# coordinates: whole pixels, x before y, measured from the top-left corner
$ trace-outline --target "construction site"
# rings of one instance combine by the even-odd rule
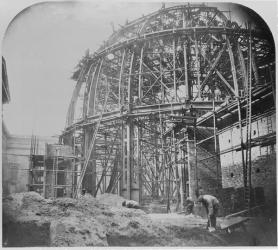
[[[80,60],[72,76],[76,83],[73,92],[68,109],[65,128],[57,141],[43,139],[35,135],[24,138],[12,137],[2,129],[3,217],[3,246],[216,246],[277,246],[276,191],[276,126],[275,45],[271,32],[261,18],[250,10],[254,22],[246,21],[244,26],[231,19],[231,12],[204,4],[185,3],[168,7],[164,5],[154,13],[146,13],[140,18],[127,22],[118,29],[113,28],[111,36],[93,53],[87,52]],[[205,206],[197,200],[201,194],[215,196],[219,202],[215,232],[211,232],[206,229],[208,217]],[[9,97],[4,59],[2,59],[2,104],[8,102]],[[134,201],[135,207],[122,206],[124,201]],[[25,151],[14,149],[28,141]]]

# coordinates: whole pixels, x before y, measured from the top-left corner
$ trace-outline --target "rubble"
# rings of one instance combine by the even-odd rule
[[[44,199],[38,194],[34,192],[30,192],[11,195],[3,200],[3,222],[5,234],[4,237],[4,244],[8,246],[108,246],[109,240],[113,242],[118,237],[139,237],[142,235],[156,236],[160,229],[156,231],[150,220],[146,219],[146,215],[143,211],[124,208],[120,206],[121,198],[115,195],[111,195],[105,194],[98,198],[87,195],[77,200],[66,198],[57,199],[52,201]],[[29,227],[28,234],[26,232],[26,227]],[[16,228],[17,234],[12,231]]]
[[[58,247],[75,246],[165,246],[196,245],[192,239],[185,241],[180,227],[172,228],[167,227],[158,221],[154,221],[150,216],[140,209],[133,209],[122,207],[123,198],[112,194],[104,194],[96,198],[88,194],[76,200],[69,198],[59,198],[55,200],[44,199],[38,194],[33,192],[12,194],[3,200],[3,241],[5,246],[13,247],[32,246],[54,246]]]
[[[232,238],[221,231],[214,233],[209,233],[206,229],[206,219],[194,214],[187,215],[183,215],[175,213],[169,214],[147,214],[142,210],[122,207],[123,198],[113,194],[103,194],[96,198],[88,194],[77,199],[65,198],[60,198],[53,200],[43,198],[38,194],[34,192],[26,192],[13,194],[3,199],[3,245],[10,247],[51,246],[59,247],[76,246],[74,247],[91,246],[221,246],[230,244],[249,245],[249,241],[255,237],[257,240],[258,236],[263,234],[257,230],[263,222],[256,226],[252,225],[248,230],[253,230],[251,235],[241,232],[236,232],[239,240]],[[272,244],[275,237],[270,236],[260,244]],[[266,228],[265,231],[272,233],[272,231]]]

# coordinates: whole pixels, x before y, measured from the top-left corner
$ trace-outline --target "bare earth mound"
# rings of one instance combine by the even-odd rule
[[[208,245],[220,245],[222,244],[202,229],[190,229],[191,231],[198,230],[198,235],[202,230],[202,237],[197,239],[191,236],[181,228],[172,228],[166,227],[159,222],[152,220],[151,217],[141,210],[125,208],[121,206],[123,198],[112,194],[105,194],[97,198],[87,195],[77,200],[68,198],[62,198],[54,200],[48,200],[43,198],[38,194],[34,192],[12,194],[3,200],[3,244],[6,246],[110,246],[163,246]],[[185,239],[187,235],[191,237]]]

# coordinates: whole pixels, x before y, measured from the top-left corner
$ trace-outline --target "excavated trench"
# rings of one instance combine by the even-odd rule
[[[10,247],[26,247],[31,246],[29,247],[50,246],[50,223],[48,222],[43,223],[39,223],[35,221],[31,221],[13,222],[10,221],[3,224],[3,246]]]
[[[206,219],[193,215],[188,216],[176,214],[147,214],[143,211],[139,209],[130,209],[122,207],[123,198],[116,195],[109,194],[105,194],[97,198],[90,196],[86,196],[77,200],[66,198],[51,200],[44,199],[38,194],[33,192],[15,194],[3,199],[3,246],[10,247],[37,247],[48,246],[65,247],[72,246],[76,247],[87,246],[214,246],[237,245],[276,245],[275,230],[275,222],[271,228],[269,223],[263,221],[259,223],[256,219],[258,225],[252,225],[247,229],[254,232],[245,235],[243,232],[235,232],[235,234],[241,235],[241,238],[219,232],[215,233],[209,233],[206,229]],[[255,244],[253,239],[260,239]],[[263,230],[258,230],[264,226]],[[273,235],[269,235],[273,230]]]

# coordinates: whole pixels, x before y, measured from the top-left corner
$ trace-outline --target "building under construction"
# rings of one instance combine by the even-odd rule
[[[254,20],[242,25],[231,19],[231,13],[203,4],[184,4],[170,7],[163,6],[157,11],[125,24],[113,32],[98,50],[92,54],[88,52],[79,62],[72,77],[76,82],[66,117],[66,125],[59,139],[59,144],[48,144],[44,153],[37,154],[37,142],[34,136],[31,145],[29,180],[29,191],[36,191],[46,198],[72,197],[79,198],[82,193],[89,193],[95,197],[105,193],[111,193],[137,202],[146,209],[152,206],[162,212],[185,211],[188,199],[196,200],[200,192],[216,196],[221,203],[220,214],[225,215],[241,211],[252,213],[253,209],[266,205],[270,209],[276,210],[276,146],[275,47],[271,33],[259,16],[250,10],[250,15]],[[194,211],[198,215],[198,205]]]
[[[273,200],[276,188],[275,170],[276,162],[275,150],[276,140],[275,109],[275,57],[273,40],[268,32],[252,22],[243,27],[230,20],[226,12],[204,5],[181,5],[168,8],[163,7],[158,11],[128,23],[120,29],[114,32],[94,54],[87,53],[81,60],[73,77],[76,82],[67,115],[66,127],[60,139],[61,144],[72,149],[72,176],[70,184],[59,178],[63,185],[72,185],[71,191],[63,193],[75,198],[82,188],[95,196],[100,193],[111,192],[143,204],[156,200],[164,200],[169,210],[172,203],[183,204],[186,197],[196,198],[196,192],[201,189],[207,193],[216,194],[224,201],[234,187],[239,192],[243,207]],[[56,175],[60,171],[58,165],[52,161],[50,165]]]

